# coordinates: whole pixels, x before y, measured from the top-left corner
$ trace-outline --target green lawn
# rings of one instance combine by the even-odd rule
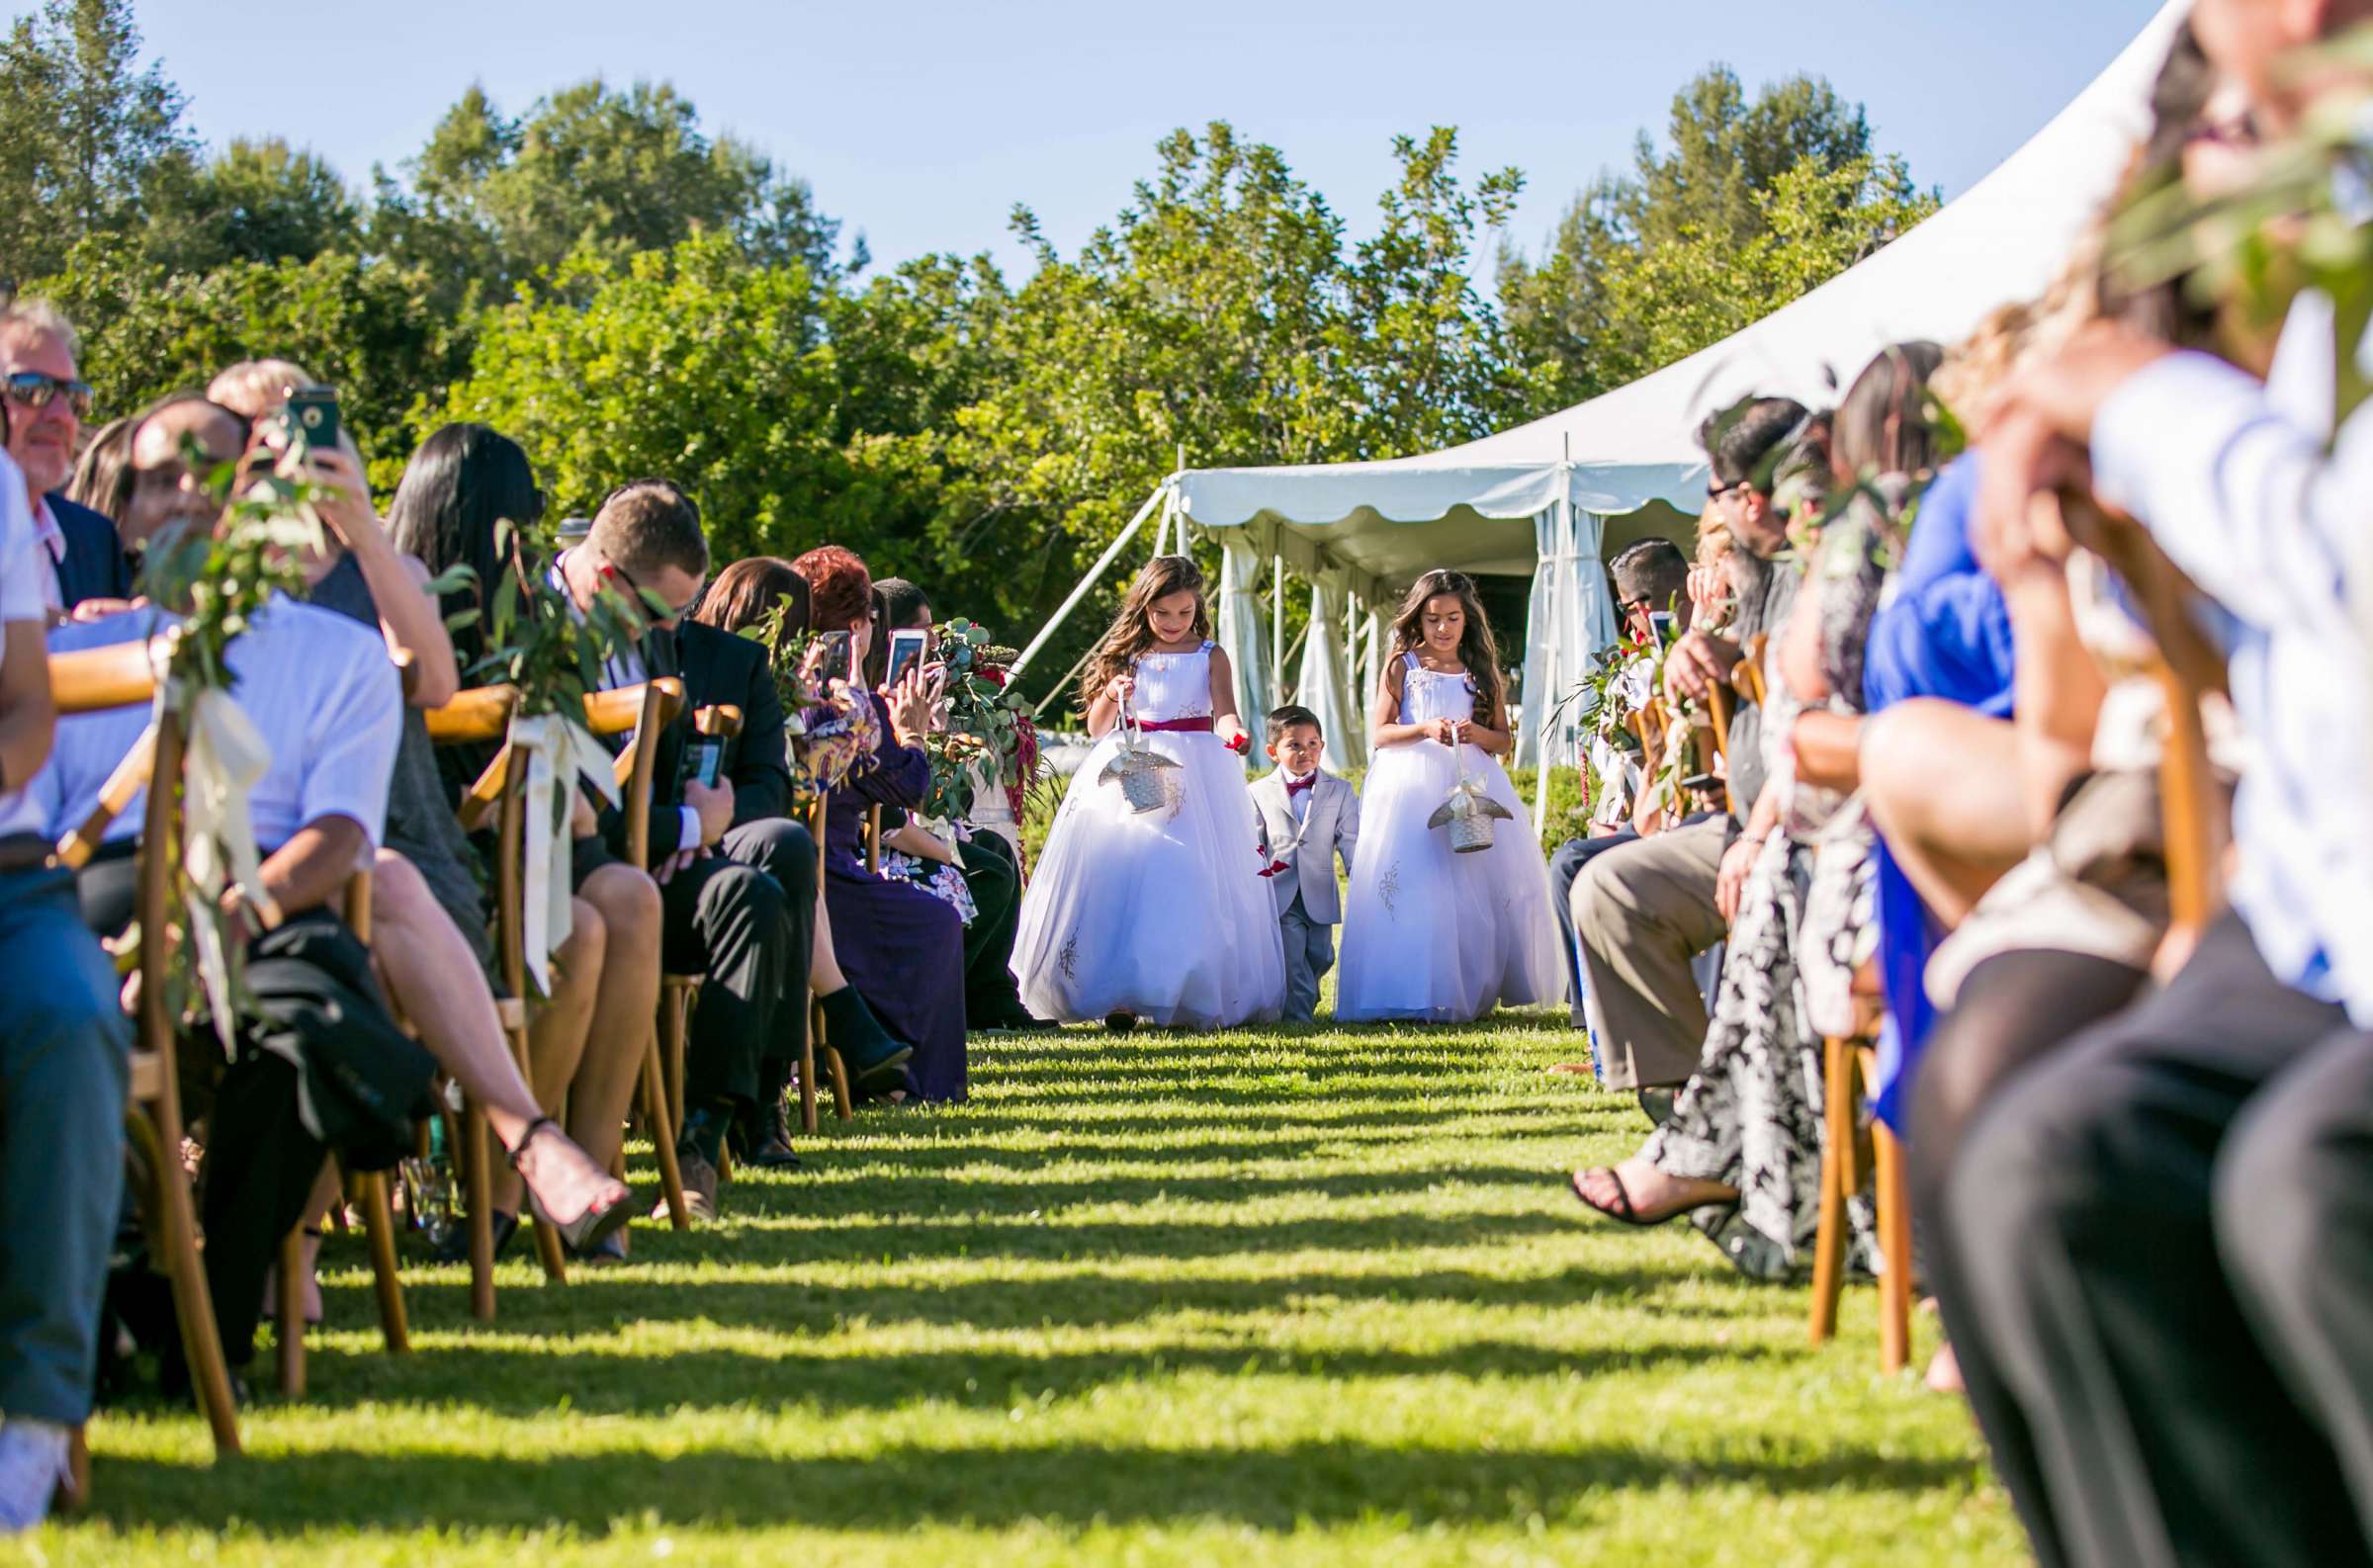
[[[505,1264],[497,1324],[470,1323],[460,1269],[407,1270],[416,1350],[401,1360],[379,1352],[359,1241],[332,1240],[310,1399],[247,1411],[247,1458],[216,1468],[194,1416],[110,1414],[93,1427],[99,1500],[93,1518],[35,1536],[29,1555],[47,1562],[548,1564],[558,1562],[864,1564],[1656,1564],[2019,1563],[2017,1531],[1962,1408],[1877,1371],[1872,1290],[1849,1290],[1841,1342],[1817,1353],[1804,1345],[1804,1293],[1740,1283],[1693,1234],[1585,1224],[1560,1176],[1576,1158],[1620,1155],[1645,1127],[1627,1103],[1542,1071],[1574,1048],[1548,1021],[1503,1020],[1496,1029],[1047,1036],[975,1042],[975,1099],[960,1110],[876,1111],[808,1143],[810,1171],[733,1183],[723,1226],[682,1236],[638,1223],[634,1266],[548,1289],[524,1263]]]

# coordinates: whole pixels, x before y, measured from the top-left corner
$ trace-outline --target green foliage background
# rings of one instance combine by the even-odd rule
[[[624,479],[667,475],[700,499],[721,558],[840,542],[1014,642],[1024,641],[1183,452],[1197,466],[1386,458],[1463,440],[1559,407],[1685,356],[1803,293],[1918,221],[1936,205],[1825,82],[1798,77],[1752,94],[1718,66],[1682,87],[1661,140],[1642,132],[1631,169],[1591,179],[1537,257],[1504,231],[1525,176],[1510,168],[1463,177],[1452,128],[1394,138],[1397,173],[1360,238],[1274,147],[1244,139],[1225,122],[1167,135],[1126,205],[1074,255],[1058,254],[1025,208],[1011,221],[1035,257],[1028,277],[1009,280],[988,256],[926,255],[879,275],[802,181],[739,139],[705,132],[695,106],[666,84],[570,83],[514,114],[473,87],[431,129],[417,156],[358,187],[280,137],[202,144],[176,87],[142,57],[133,0],[47,0],[0,42],[0,277],[60,304],[83,330],[83,368],[107,416],[128,413],[241,357],[287,356],[338,387],[378,486],[392,490],[411,450],[448,419],[481,419],[526,445],[557,515],[586,512]],[[1099,630],[1107,603],[1085,607],[1033,670],[1033,696]]]

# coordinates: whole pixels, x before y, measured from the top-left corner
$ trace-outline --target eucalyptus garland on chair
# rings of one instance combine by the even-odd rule
[[[925,741],[932,777],[925,814],[946,821],[966,820],[973,814],[980,777],[1005,790],[1015,822],[1022,819],[1027,791],[1038,773],[1038,746],[1032,706],[1009,684],[1008,671],[1017,652],[996,643],[991,629],[959,616],[935,628],[945,676],[943,699],[945,722]]]

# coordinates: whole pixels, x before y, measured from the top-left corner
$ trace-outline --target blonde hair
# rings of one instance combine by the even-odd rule
[[[208,399],[231,409],[252,422],[281,407],[292,391],[314,389],[322,384],[294,362],[276,357],[239,362],[219,373],[207,387]]]

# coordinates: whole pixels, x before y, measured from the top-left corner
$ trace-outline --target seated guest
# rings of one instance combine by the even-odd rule
[[[703,622],[697,615],[678,626],[675,635],[688,703],[693,709],[730,702],[745,715],[742,733],[724,745],[720,774],[733,790],[732,824],[719,843],[720,852],[732,859],[784,877],[779,867],[786,854],[806,866],[816,853],[805,827],[793,820],[790,763],[783,708],[765,646]],[[736,1128],[738,1156],[753,1166],[787,1168],[800,1164],[790,1142],[786,1087],[804,1052],[812,972],[791,972],[775,1014],[776,1035],[762,1056],[759,1099]],[[828,1034],[857,1085],[895,1084],[911,1049],[888,1038],[844,980],[818,994],[827,1013]],[[804,883],[816,890],[791,916],[791,939],[812,957],[829,942],[816,915],[823,896],[812,875]],[[703,606],[741,588],[741,580],[727,584],[728,567],[702,599]],[[782,576],[800,582],[785,564],[775,564]]]
[[[838,956],[846,977],[892,1033],[916,1047],[907,1069],[909,1094],[924,1100],[958,1100],[966,1095],[962,924],[956,910],[911,883],[884,880],[866,870],[862,840],[865,817],[873,804],[910,810],[921,807],[928,788],[928,764],[920,742],[928,723],[929,696],[922,669],[911,670],[892,694],[861,694],[884,731],[875,748],[828,798],[825,892]],[[849,632],[853,665],[861,669],[874,635],[872,587],[863,561],[844,549],[828,545],[801,556],[792,566],[810,586],[814,630]]]
[[[70,874],[46,868],[47,813],[28,786],[50,753],[53,715],[43,635],[54,564],[37,545],[23,477],[14,461],[0,454],[0,985],[10,1001],[0,1011],[0,1537],[39,1526],[68,1475],[69,1434],[89,1418],[104,1295],[124,1177],[129,1030],[110,962],[78,918]]]
[[[815,901],[816,854],[804,829],[779,818],[736,828],[736,789],[729,777],[707,785],[688,772],[692,717],[688,707],[659,737],[647,838],[656,874],[661,882],[662,963],[668,972],[703,975],[687,1037],[683,1121],[677,1152],[687,1201],[699,1217],[714,1218],[725,1136],[737,1122],[760,1122],[765,1111],[764,1059],[782,1038],[778,1017],[784,999],[803,997],[813,938],[808,926]],[[701,593],[710,561],[697,506],[665,479],[646,479],[622,484],[603,502],[583,543],[561,553],[547,574],[581,614],[604,592],[618,595],[639,632],[634,647],[611,657],[604,685],[613,688],[683,672],[675,626]],[[627,827],[623,806],[604,805],[599,841],[585,845],[588,859],[611,859],[626,852]]]
[[[132,479],[130,461],[131,442],[137,420],[124,415],[110,421],[89,437],[65,491],[67,499],[107,518],[111,524],[119,526],[130,502]]]
[[[1722,939],[1727,926],[1715,893],[1726,869],[1735,888],[1761,845],[1744,845],[1737,818],[1713,816],[1595,855],[1577,875],[1570,900],[1607,1088],[1643,1090],[1681,1086],[1696,1069],[1707,1026],[1705,996],[1691,962]],[[1733,637],[1717,637],[1694,627],[1680,638],[1666,659],[1667,681],[1679,694],[1703,701],[1711,679],[1726,679],[1753,636],[1784,623],[1799,571],[1781,559],[1788,547],[1785,520],[1772,492],[1771,459],[1806,420],[1806,409],[1788,398],[1757,399],[1726,425],[1711,419],[1701,434],[1711,463],[1710,512],[1730,529],[1739,545],[1731,560],[1754,576],[1753,591],[1742,595]],[[1765,775],[1756,711],[1743,703],[1731,724],[1730,784],[1742,812],[1761,796]]]
[[[41,301],[21,300],[0,310],[0,384],[9,416],[9,454],[22,471],[39,546],[47,563],[44,602],[52,617],[87,601],[127,601],[131,591],[131,572],[113,519],[66,498],[62,492],[74,474],[81,423],[92,407],[92,389],[79,379],[75,361],[77,345],[74,329],[54,307]]]
[[[326,1152],[316,1080],[353,1055],[367,1056],[424,1110],[430,1060],[395,1029],[372,974],[369,955],[340,922],[334,909],[357,865],[366,863],[383,827],[386,795],[400,732],[400,686],[379,635],[331,612],[275,597],[229,645],[225,661],[240,705],[270,746],[270,761],[248,796],[264,890],[286,918],[268,930],[243,904],[230,915],[231,938],[247,942],[247,982],[261,1005],[206,1115],[207,1137],[200,1191],[208,1284],[227,1357],[235,1369],[250,1360],[266,1276],[282,1239],[307,1209]],[[87,818],[109,776],[136,742],[151,716],[133,706],[62,720],[51,763],[36,782],[51,836]],[[114,821],[105,849],[81,876],[83,912],[94,930],[120,932],[133,915],[136,868],[130,853],[143,815],[137,798]],[[141,641],[171,623],[161,611],[132,610],[52,631],[52,653]]]
[[[1565,939],[1575,1027],[1587,1027],[1587,988],[1571,907],[1571,891],[1583,866],[1597,854],[1642,836],[1629,821],[1643,778],[1641,768],[1617,747],[1595,737],[1590,740],[1594,775],[1606,783],[1600,798],[1594,800],[1589,833],[1563,843],[1548,862],[1554,891],[1553,908]],[[1649,616],[1670,611],[1676,636],[1690,629],[1694,607],[1688,593],[1691,565],[1675,543],[1661,538],[1639,541],[1623,552],[1610,567],[1624,637],[1651,646],[1655,635]],[[1644,657],[1623,676],[1614,724],[1623,724],[1654,696],[1646,684],[1653,659]]]
[[[567,1103],[568,1131],[596,1161],[608,1167],[620,1154],[623,1124],[636,1090],[659,989],[660,898],[657,885],[641,871],[590,852],[578,854],[570,939],[560,950],[553,995],[533,1018],[530,1040],[535,1098],[547,1115]],[[543,506],[526,455],[517,445],[484,426],[456,424],[439,429],[414,453],[392,504],[388,527],[393,547],[433,573],[467,566],[471,579],[446,597],[441,618],[484,609],[497,582],[521,567],[496,545],[498,521],[531,528]],[[436,747],[432,760],[439,772],[438,803],[449,819],[462,794],[492,759],[496,746]],[[431,888],[464,933],[476,929],[466,913],[478,906],[479,871],[453,878],[445,852],[414,843],[424,866],[447,867],[432,874]],[[458,661],[468,670],[484,655],[487,630],[481,618],[451,633]],[[502,1172],[492,1191],[497,1220],[517,1214],[521,1193],[511,1173]],[[426,791],[424,783],[397,790],[391,831],[412,828],[411,797]],[[589,841],[598,831],[593,810],[581,799],[573,803],[575,838]],[[624,1235],[592,1243],[594,1262],[623,1261]],[[420,836],[446,838],[438,826]],[[483,862],[483,847],[471,846],[472,857]]]
[[[947,825],[955,831],[953,848],[923,824],[910,823],[905,829],[916,841],[898,845],[932,860],[947,860],[959,869],[974,912],[964,930],[966,1026],[983,1030],[1029,1030],[1055,1027],[1027,1012],[1011,968],[1021,891],[1020,865],[1011,812],[1000,777],[991,770],[976,769],[975,809],[972,818]],[[875,641],[874,666],[885,674],[888,631],[921,630],[935,637],[932,608],[921,589],[907,579],[889,578],[874,585],[886,615]],[[934,714],[933,728],[944,728],[944,716]]]
[[[375,967],[394,1002],[438,1062],[484,1107],[490,1129],[512,1160],[497,1187],[493,1225],[498,1255],[516,1230],[523,1172],[527,1196],[574,1252],[588,1253],[630,1218],[627,1187],[606,1174],[606,1159],[617,1151],[617,1119],[590,1127],[597,1153],[573,1145],[540,1106],[507,1047],[490,987],[494,959],[477,874],[419,711],[441,706],[460,686],[454,652],[420,562],[396,551],[370,503],[359,457],[342,433],[341,449],[312,452],[309,478],[336,497],[319,506],[328,548],[305,562],[309,601],[379,629],[392,653],[408,654],[416,675],[390,789],[386,840],[375,856],[372,889]],[[560,950],[555,997],[540,1018],[549,1049],[578,1059],[605,937],[596,913],[580,904],[582,920]],[[316,385],[285,360],[225,371],[215,385],[249,389],[247,406],[263,417],[262,448],[277,454],[288,439],[269,419],[292,390]]]

